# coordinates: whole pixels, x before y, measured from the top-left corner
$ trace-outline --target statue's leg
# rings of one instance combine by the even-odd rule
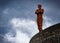
[[[40,32],[40,27],[39,22],[39,20],[40,22],[39,17],[37,17],[37,24],[39,32]]]
[[[40,28],[40,31],[42,31],[42,21],[43,23],[42,15],[40,15],[40,20],[39,24]]]
[[[37,16],[37,25],[40,33],[42,30],[42,22],[43,20],[41,14],[38,18]]]

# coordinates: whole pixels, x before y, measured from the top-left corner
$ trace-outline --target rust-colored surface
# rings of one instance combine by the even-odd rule
[[[37,20],[37,25],[40,33],[41,31],[42,33],[42,29],[43,17],[44,9],[40,8],[42,7],[39,3],[38,8],[35,12],[36,16],[37,14],[37,18],[36,22]]]

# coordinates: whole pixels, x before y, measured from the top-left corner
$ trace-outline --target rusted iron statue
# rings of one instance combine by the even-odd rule
[[[35,12],[35,13],[37,16],[37,25],[40,33],[41,31],[42,33],[42,29],[43,17],[42,18],[44,11],[44,9],[42,9],[42,5],[40,4],[38,4],[38,8]]]

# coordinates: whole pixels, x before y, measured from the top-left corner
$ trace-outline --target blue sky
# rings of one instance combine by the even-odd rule
[[[37,5],[40,4],[42,4],[42,8],[44,9],[43,20],[43,29],[44,29],[50,26],[55,24],[60,23],[60,4],[59,6],[60,2],[59,0],[0,0],[0,38],[1,36],[0,41],[2,43],[29,43],[29,41],[33,35],[36,35],[34,34],[38,33],[38,31],[36,23],[36,19],[35,10],[37,9]]]

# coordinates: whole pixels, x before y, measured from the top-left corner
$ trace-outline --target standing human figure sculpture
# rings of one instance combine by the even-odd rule
[[[44,11],[44,9],[42,9],[42,5],[40,4],[38,4],[38,8],[35,12],[35,13],[37,16],[37,25],[40,33],[41,31],[42,33],[42,29],[43,17],[42,18]]]

